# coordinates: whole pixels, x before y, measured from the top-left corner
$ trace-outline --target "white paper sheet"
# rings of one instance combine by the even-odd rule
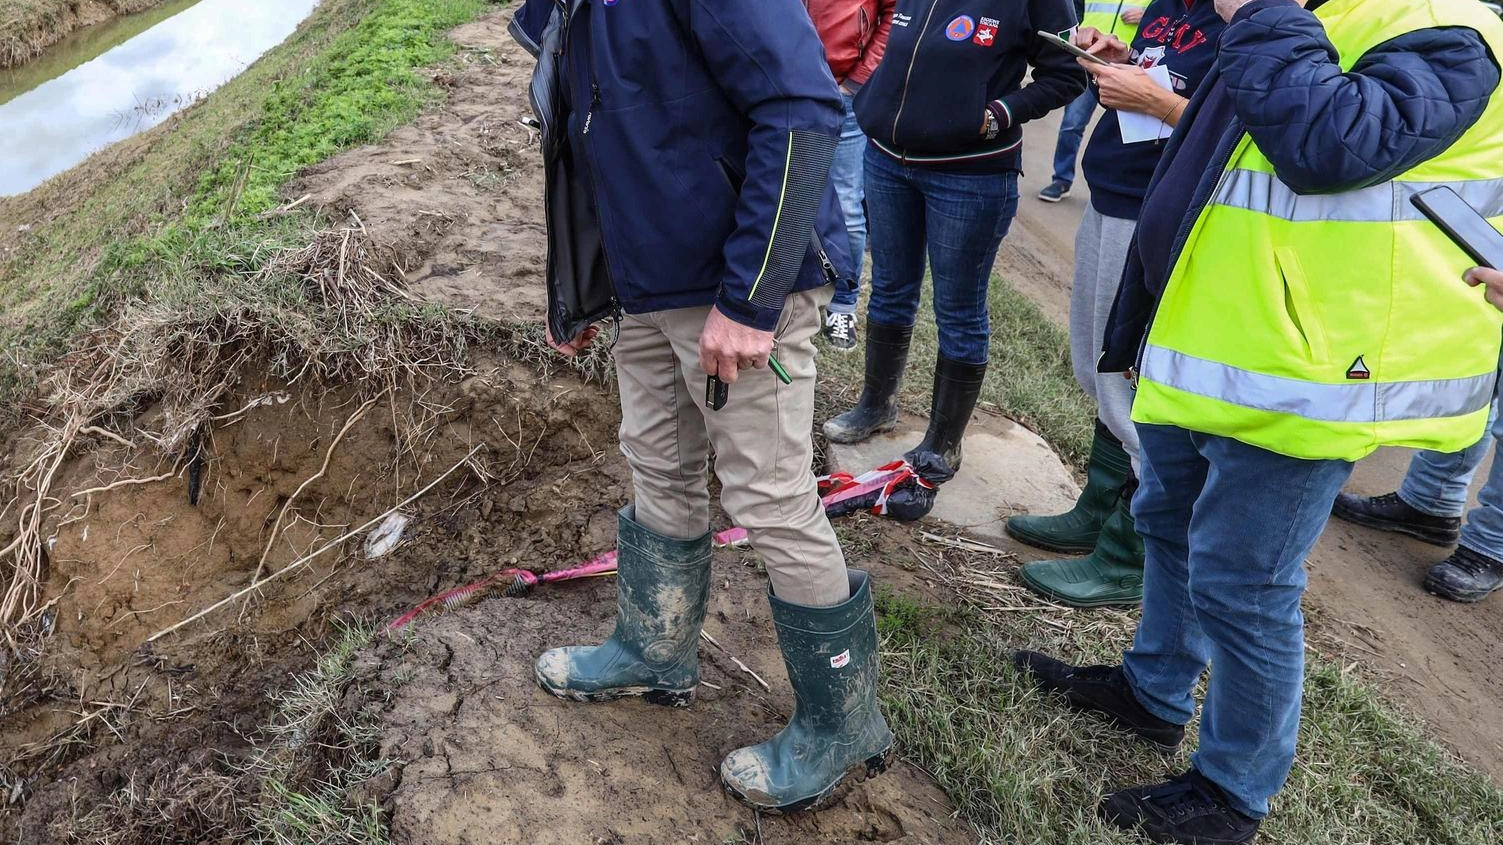
[[[1155,116],[1146,115],[1125,111],[1118,111],[1117,116],[1124,144],[1130,144],[1161,140],[1169,137],[1174,129]],[[1151,80],[1166,90],[1173,90],[1171,77],[1167,66],[1157,65],[1144,71]]]

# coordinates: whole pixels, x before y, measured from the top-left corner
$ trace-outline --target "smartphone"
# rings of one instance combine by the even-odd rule
[[[1503,234],[1448,186],[1440,186],[1411,196],[1410,202],[1479,265],[1493,269],[1503,269]]]
[[[1041,30],[1036,33],[1047,42],[1080,58],[1102,65],[1109,65],[1109,62],[1078,47],[1069,41],[1056,34]]]

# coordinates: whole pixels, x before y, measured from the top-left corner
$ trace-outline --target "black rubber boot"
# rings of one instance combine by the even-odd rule
[[[1086,554],[1095,549],[1102,529],[1113,513],[1121,491],[1131,475],[1131,460],[1121,443],[1098,418],[1086,474],[1086,485],[1073,509],[1063,514],[1054,516],[1029,515],[1013,517],[1006,522],[1005,529],[1010,536],[1030,546],[1064,554]]]
[[[1443,547],[1454,546],[1460,538],[1461,518],[1433,516],[1411,507],[1396,493],[1370,497],[1342,492],[1333,505],[1333,515],[1345,521],[1373,529],[1408,535],[1424,542]]]
[[[939,455],[954,473],[959,470],[963,457],[962,441],[984,381],[987,365],[962,363],[940,357],[936,363],[929,426],[923,442],[905,454],[905,460],[917,464],[916,455],[925,452]]]
[[[867,325],[864,387],[860,399],[854,408],[827,421],[823,427],[823,433],[830,442],[844,444],[861,442],[876,434],[892,430],[897,426],[897,406],[896,397],[906,365],[913,327],[895,327],[872,322]]]
[[[1503,562],[1481,554],[1463,546],[1459,546],[1452,555],[1430,570],[1424,582],[1424,588],[1430,593],[1455,602],[1474,603],[1482,600],[1503,587]]]
[[[1013,661],[1020,673],[1031,678],[1040,689],[1062,696],[1067,706],[1073,710],[1103,714],[1117,727],[1134,735],[1162,751],[1174,751],[1183,742],[1185,727],[1159,718],[1148,711],[1138,700],[1120,666],[1095,666],[1077,667],[1036,652],[1021,651],[1014,654]]]

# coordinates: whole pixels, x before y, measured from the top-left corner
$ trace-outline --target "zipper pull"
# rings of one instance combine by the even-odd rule
[[[601,98],[598,83],[592,80],[591,86],[592,94],[591,105],[586,117],[581,133],[582,136],[587,136],[590,131],[595,107],[601,103]]]

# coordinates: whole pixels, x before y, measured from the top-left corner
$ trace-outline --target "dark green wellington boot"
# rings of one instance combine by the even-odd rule
[[[1139,605],[1142,600],[1144,546],[1136,531],[1130,509],[1131,493],[1125,492],[1119,498],[1119,504],[1103,527],[1094,550],[1085,558],[1034,562],[1024,565],[1020,571],[1021,578],[1030,589],[1058,603],[1080,608]]]
[[[843,604],[826,608],[803,607],[779,600],[769,592],[774,622],[797,706],[788,726],[766,743],[734,750],[721,764],[721,779],[729,793],[760,812],[780,813],[819,808],[833,800],[841,783],[862,781],[887,769],[893,755],[893,737],[877,703],[878,646],[869,577],[864,571],[849,570],[852,597]]]
[[[1121,489],[1131,474],[1130,460],[1120,441],[1098,419],[1087,471],[1087,483],[1073,509],[1065,514],[1053,516],[1017,516],[1008,520],[1004,529],[1013,538],[1030,546],[1064,554],[1087,554],[1094,549],[1103,526],[1112,513]]]
[[[914,456],[924,452],[940,455],[953,473],[959,471],[963,458],[962,442],[983,384],[988,364],[970,364],[939,357],[936,362],[929,424],[923,441],[904,455],[905,459],[915,464],[919,463]]]
[[[554,648],[541,656],[536,663],[536,677],[541,687],[557,697],[579,701],[607,701],[629,696],[641,696],[651,703],[679,707],[689,706],[699,682],[698,642],[705,615],[710,581],[711,539],[708,534],[692,541],[663,537],[635,523],[630,506],[619,513],[618,546],[618,610],[615,631],[602,646]]]
[[[863,391],[857,404],[854,408],[827,421],[822,428],[828,441],[841,444],[859,443],[876,434],[892,430],[897,424],[897,393],[906,366],[913,327],[898,327],[869,322],[867,329],[865,368]]]

